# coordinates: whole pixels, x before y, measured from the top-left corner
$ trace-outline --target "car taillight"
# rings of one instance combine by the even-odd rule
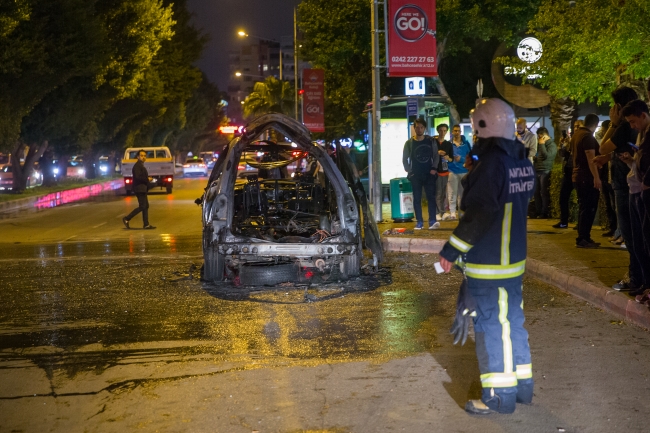
[[[128,184],[132,183],[132,179],[130,178],[125,178],[125,183]]]
[[[166,179],[168,183],[169,182],[172,182],[174,180],[172,179],[174,178],[170,177]]]

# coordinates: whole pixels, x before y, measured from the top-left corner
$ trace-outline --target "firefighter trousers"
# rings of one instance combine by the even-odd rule
[[[497,281],[468,278],[469,291],[476,300],[477,308],[477,315],[474,319],[476,349],[483,390],[483,400],[491,409],[506,413],[514,412],[515,402],[531,404],[533,389],[532,368],[528,335],[524,327],[524,320],[522,292],[522,277]]]

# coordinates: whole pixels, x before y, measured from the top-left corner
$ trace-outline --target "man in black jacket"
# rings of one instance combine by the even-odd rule
[[[413,187],[413,205],[416,218],[416,223],[415,230],[421,230],[424,226],[423,222],[422,207],[422,189],[424,189],[428,201],[429,227],[430,230],[438,228],[440,224],[436,222],[436,192],[437,170],[440,157],[438,153],[437,142],[431,137],[425,134],[427,123],[423,118],[417,118],[414,123],[415,136],[406,141],[403,150],[403,166]]]
[[[149,206],[147,194],[149,185],[149,178],[147,170],[144,165],[146,158],[146,151],[140,150],[138,153],[137,161],[134,165],[132,170],[133,180],[133,189],[137,198],[139,206],[128,215],[122,219],[123,222],[126,228],[129,229],[129,221],[136,215],[142,211],[143,219],[144,229],[155,229],[155,227],[149,224],[148,217],[148,210]]]

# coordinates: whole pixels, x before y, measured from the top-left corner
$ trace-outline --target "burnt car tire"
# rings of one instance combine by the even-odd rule
[[[288,282],[297,281],[299,276],[300,268],[297,263],[291,263],[289,264],[253,265],[245,265],[241,267],[239,276],[241,284],[246,285],[258,285],[273,286],[281,283]]]
[[[215,245],[209,245],[204,252],[204,258],[203,279],[207,281],[219,282],[224,280],[225,262],[225,256],[218,252],[218,247]]]
[[[360,269],[363,258],[363,253],[361,248],[361,241],[358,247],[357,253],[344,256],[342,273],[343,277],[347,278],[351,278],[356,277],[360,275]]]

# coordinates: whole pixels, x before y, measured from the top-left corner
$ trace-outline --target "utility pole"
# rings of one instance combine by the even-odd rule
[[[298,81],[299,77],[298,62],[298,51],[297,28],[297,10],[294,6],[294,105],[295,119],[299,121],[298,104],[298,94],[299,90]]]
[[[372,113],[372,159],[370,163],[369,171],[371,175],[371,197],[374,208],[374,217],[376,222],[383,221],[382,208],[382,193],[381,170],[381,139],[380,128],[381,118],[380,95],[380,87],[379,42],[379,0],[370,0],[372,13],[371,23],[372,31],[372,67],[373,71],[372,78],[372,90],[373,94]]]

